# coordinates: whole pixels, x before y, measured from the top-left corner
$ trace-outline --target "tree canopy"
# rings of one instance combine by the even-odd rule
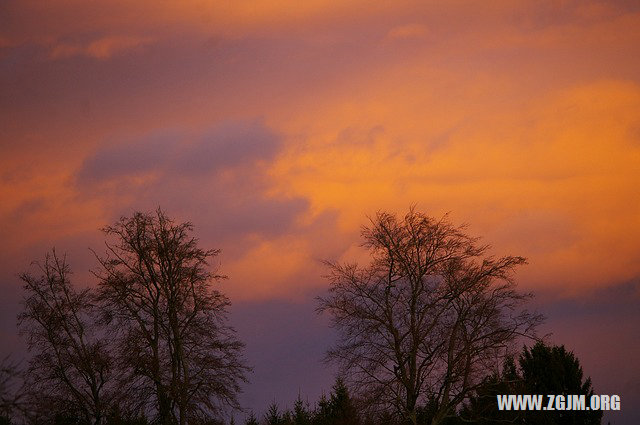
[[[190,223],[176,223],[159,209],[154,213],[136,213],[102,229],[107,237],[105,254],[96,256],[100,266],[93,272],[99,281],[97,287],[76,288],[70,281],[71,270],[64,256],[60,257],[53,250],[38,267],[40,274],[23,273],[20,277],[24,283],[24,308],[18,317],[20,329],[32,354],[26,374],[27,396],[22,405],[27,420],[33,423],[116,424],[146,423],[148,418],[161,425],[208,423],[226,408],[239,408],[237,396],[249,370],[242,356],[243,344],[237,337],[227,318],[228,299],[213,285],[224,277],[208,262],[220,252],[200,248]],[[3,393],[1,409],[6,411]],[[5,380],[2,372],[0,388]]]
[[[514,269],[526,262],[523,257],[511,256],[496,258],[487,255],[488,246],[479,244],[477,239],[466,234],[464,227],[453,226],[445,217],[437,220],[412,209],[403,217],[384,212],[378,213],[362,230],[363,246],[369,250],[372,261],[366,266],[328,262],[330,287],[328,296],[320,297],[318,311],[329,313],[339,336],[339,343],[328,352],[327,359],[338,364],[348,383],[357,390],[357,396],[375,411],[389,410],[406,421],[416,425],[419,407],[430,403],[432,424],[440,423],[466,399],[501,353],[520,336],[532,336],[542,317],[521,308],[530,295],[517,292],[513,278]]]
[[[175,223],[159,209],[154,214],[136,213],[131,217],[123,217],[114,225],[103,228],[104,233],[114,241],[106,243],[107,251],[105,256],[97,256],[101,267],[96,273],[99,279],[98,299],[102,309],[104,321],[117,337],[117,348],[120,364],[126,372],[124,384],[138,402],[154,407],[160,424],[186,424],[219,412],[224,405],[238,407],[237,396],[248,369],[241,355],[244,344],[236,338],[234,330],[228,325],[226,308],[231,304],[224,295],[213,287],[213,282],[225,278],[212,270],[208,261],[218,254],[220,250],[203,250],[198,245],[198,240],[190,235],[194,227],[189,223]]]

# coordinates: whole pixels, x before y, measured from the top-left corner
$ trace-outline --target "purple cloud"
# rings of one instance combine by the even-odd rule
[[[178,218],[194,222],[205,239],[230,246],[238,254],[248,247],[241,242],[247,235],[277,236],[290,230],[297,216],[308,209],[308,200],[301,198],[275,198],[268,195],[273,183],[266,172],[268,163],[275,158],[281,147],[282,139],[259,119],[222,121],[205,131],[170,130],[158,131],[141,138],[105,145],[85,160],[74,177],[80,197],[102,201],[109,215],[114,220],[121,215],[127,215],[136,210],[153,210],[159,206]]]
[[[113,179],[138,176],[153,172],[163,176],[168,175],[179,177],[209,174],[224,168],[231,168],[250,163],[257,160],[272,160],[280,147],[280,138],[259,120],[242,121],[238,120],[228,120],[220,123],[202,134],[195,136],[188,131],[167,130],[155,132],[145,137],[109,145],[101,149],[86,159],[76,175],[79,185],[106,182]]]

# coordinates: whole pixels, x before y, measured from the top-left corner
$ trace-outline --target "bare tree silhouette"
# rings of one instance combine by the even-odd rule
[[[64,257],[59,258],[54,250],[51,254],[47,254],[44,263],[38,265],[41,275],[36,277],[27,272],[19,275],[24,284],[25,295],[23,300],[24,311],[18,315],[20,331],[26,337],[29,349],[33,354],[27,372],[27,398],[30,414],[43,415],[39,420],[52,421],[51,415],[59,411],[69,412],[89,423],[98,424],[103,422],[109,402],[109,382],[111,378],[111,360],[104,340],[99,337],[92,315],[92,299],[89,289],[79,291],[73,288],[69,279],[71,271]]]
[[[18,363],[13,362],[8,355],[0,363],[0,424],[6,423],[10,423],[12,416],[18,411],[25,393],[25,389],[20,378],[21,372]]]
[[[373,409],[392,411],[405,421],[416,424],[418,407],[430,405],[431,424],[438,424],[451,414],[480,382],[489,364],[495,364],[496,355],[520,335],[532,336],[542,317],[520,308],[530,295],[516,292],[512,277],[514,269],[526,262],[524,258],[511,256],[496,258],[484,256],[488,248],[466,234],[463,227],[455,227],[444,218],[436,220],[412,209],[402,218],[385,212],[378,213],[362,231],[364,246],[370,251],[372,259],[368,267],[328,262],[330,291],[327,296],[319,298],[318,311],[329,313],[339,334],[339,343],[327,353],[327,359],[338,364],[357,395]]]
[[[114,243],[107,243],[106,257],[97,256],[101,266],[95,274],[99,279],[99,298],[104,314],[104,319],[112,328],[117,341],[119,365],[126,370],[123,385],[134,400],[154,407],[159,424],[180,424],[193,423],[206,415],[218,413],[223,406],[238,407],[237,395],[249,369],[244,363],[241,354],[243,346],[228,323],[226,310],[230,303],[226,297],[211,286],[214,282],[225,277],[209,270],[208,260],[216,256],[220,251],[199,249],[197,240],[190,235],[193,229],[190,223],[175,223],[159,209],[154,214],[136,213],[131,217],[123,217],[115,224],[102,229],[106,235],[115,239]]]

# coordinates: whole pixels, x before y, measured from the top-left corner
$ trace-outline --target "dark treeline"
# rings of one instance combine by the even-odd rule
[[[327,261],[329,291],[318,299],[318,313],[329,315],[338,337],[336,345],[328,350],[326,360],[338,366],[340,375],[330,393],[311,405],[299,396],[293,407],[274,404],[258,415],[242,410],[237,398],[250,370],[242,355],[244,345],[227,322],[228,299],[214,287],[216,282],[225,278],[212,263],[220,251],[200,249],[190,223],[176,223],[159,209],[154,213],[137,213],[103,229],[106,239],[104,252],[94,252],[97,266],[92,272],[99,284],[79,286],[71,282],[71,269],[64,256],[51,251],[33,272],[20,274],[24,289],[23,308],[18,317],[18,329],[27,342],[30,356],[21,368],[5,359],[0,368],[0,423],[101,425],[134,424],[183,425],[187,424],[306,425],[428,425],[474,423],[553,424],[599,424],[602,412],[499,412],[495,396],[502,394],[593,394],[590,379],[585,380],[577,358],[562,347],[548,347],[535,334],[544,317],[525,308],[532,295],[517,291],[513,272],[527,261],[521,256],[496,257],[487,255],[489,247],[444,219],[434,219],[412,209],[403,217],[379,212],[362,230],[363,246],[370,251],[371,263],[363,265]],[[536,342],[513,358],[513,347],[524,340]]]
[[[354,425],[362,423],[358,409],[342,379],[337,379],[328,397],[323,395],[313,407],[299,396],[290,410],[283,409],[274,401],[260,419],[252,412],[240,424],[251,425],[256,425],[260,424],[269,425]]]
[[[593,425],[601,423],[602,411],[499,411],[496,396],[502,394],[561,394],[584,395],[586,400],[593,394],[590,378],[585,379],[578,359],[562,346],[549,346],[539,342],[530,348],[524,347],[518,357],[506,356],[501,370],[485,377],[467,400],[454,412],[440,423],[448,425],[479,424],[484,425],[496,424],[575,425]],[[272,403],[265,414],[259,418],[252,413],[246,416],[243,422],[232,422],[245,425],[405,425],[407,421],[389,411],[370,414],[360,400],[354,399],[342,379],[337,378],[329,397],[323,396],[313,407],[298,397],[292,408],[283,410],[276,402]],[[435,399],[417,407],[417,423],[421,425],[431,425],[438,409]]]
[[[524,347],[518,358],[506,357],[502,370],[487,376],[473,394],[456,413],[446,418],[443,423],[448,425],[477,424],[483,425],[502,424],[594,425],[601,423],[602,411],[568,412],[498,411],[496,400],[497,394],[582,394],[588,397],[593,394],[590,379],[584,379],[578,359],[562,346],[548,346],[543,343],[538,343],[530,349]],[[353,398],[343,380],[338,377],[328,396],[323,395],[313,406],[299,395],[291,408],[287,409],[273,402],[262,415],[257,415],[252,411],[244,414],[237,412],[226,421],[218,418],[210,418],[202,423],[214,425],[402,425],[407,423],[389,412],[373,415],[365,415],[361,402]],[[137,425],[148,425],[156,422],[142,415],[136,418],[125,418],[115,413],[105,417],[104,424]],[[73,410],[57,412],[51,424],[88,424],[82,418],[75,416]],[[435,407],[432,402],[418,408],[417,422],[422,425],[432,424]],[[0,425],[10,425],[10,410],[2,410],[4,416],[0,416]],[[0,407],[7,408],[14,401],[2,397]],[[6,382],[8,368],[1,369],[4,379],[0,379],[0,385]],[[10,393],[0,386],[5,396]]]

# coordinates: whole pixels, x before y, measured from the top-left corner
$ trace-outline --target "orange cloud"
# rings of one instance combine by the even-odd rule
[[[0,278],[6,329],[11,328],[20,300],[18,273],[52,247],[69,252],[77,283],[95,282],[87,271],[96,264],[87,246],[100,250],[104,239],[98,229],[124,214],[162,207],[175,219],[193,221],[202,248],[222,248],[221,271],[231,277],[222,288],[235,301],[287,300],[305,303],[326,288],[320,259],[366,262],[370,258],[360,245],[359,229],[377,209],[404,213],[411,204],[435,217],[450,211],[453,223],[469,223],[468,232],[492,244],[495,255],[515,254],[530,258],[516,277],[525,289],[559,298],[554,320],[565,323],[592,294],[607,310],[587,309],[558,341],[571,334],[591,348],[587,329],[603,317],[636,321],[630,289],[640,275],[640,188],[640,7],[632,2],[590,0],[553,2],[499,0],[490,2],[401,0],[392,2],[251,0],[238,2],[168,1],[5,0],[1,5],[0,46]],[[628,337],[633,326],[612,333],[598,356],[606,364],[614,346],[626,353],[638,349]],[[251,328],[287,303],[256,311]],[[611,317],[622,306],[631,313]]]
[[[231,277],[228,290],[235,299],[246,300],[281,298],[286,299],[301,299],[309,289],[309,282],[303,280],[304,273],[314,261],[309,250],[307,241],[288,237],[275,240],[257,242],[250,251],[241,257],[224,264],[224,271]]]
[[[108,4],[28,2],[3,31],[2,39],[29,58],[30,49],[16,44],[20,37],[55,47],[48,52],[54,58],[91,57],[96,61],[54,61],[44,68],[37,57],[6,78],[2,113],[6,121],[0,164],[8,178],[0,181],[3,217],[12,241],[19,243],[20,233],[11,229],[36,218],[15,221],[14,213],[41,205],[57,205],[46,230],[61,229],[70,234],[107,223],[101,208],[148,205],[161,198],[180,206],[182,212],[210,211],[206,205],[225,202],[225,216],[233,216],[234,207],[243,211],[231,227],[235,232],[246,218],[256,245],[222,248],[238,255],[233,269],[262,291],[247,290],[246,296],[287,296],[276,283],[250,267],[260,255],[275,260],[277,252],[296,251],[282,276],[289,288],[314,252],[307,241],[338,233],[340,241],[317,256],[359,257],[357,232],[366,215],[381,209],[403,211],[413,203],[435,216],[451,210],[453,221],[472,223],[471,231],[495,245],[496,252],[526,255],[532,261],[522,276],[530,286],[567,282],[567,291],[628,279],[640,273],[632,242],[638,235],[637,182],[640,62],[634,50],[640,41],[639,13],[613,3],[585,8],[573,3],[556,6],[550,4],[497,2],[479,10],[464,2],[448,3],[411,2],[366,7],[359,1],[332,4],[253,1],[246,3],[165,2],[160,5],[117,1]],[[252,146],[260,169],[237,169],[227,181],[223,174],[197,181],[178,172],[179,153],[168,155],[161,179],[150,171],[153,184],[142,178],[89,197],[70,183],[85,163],[89,175],[106,164],[89,160],[109,144],[172,127],[199,130],[230,119],[251,120],[258,117],[284,141],[268,155]],[[290,223],[297,218],[308,224],[330,210],[337,219],[314,231]],[[77,227],[65,222],[64,207],[74,208],[88,225]],[[251,210],[274,209],[269,223],[257,226]],[[225,227],[200,218],[211,233]],[[95,78],[95,72],[124,75],[128,78]],[[600,246],[616,246],[616,251],[599,252]],[[103,64],[117,56],[123,63]],[[154,42],[159,49],[140,48]],[[146,167],[134,162],[137,172]]]
[[[423,38],[428,34],[428,30],[426,26],[422,24],[408,24],[395,27],[388,32],[387,37],[391,39],[402,39]]]
[[[461,123],[442,134],[440,119],[443,111],[449,111],[447,100],[432,100],[437,107],[429,110],[424,120],[403,106],[419,103],[424,94],[418,92],[408,95],[404,91],[384,92],[384,84],[370,88],[370,98],[365,97],[347,108],[334,105],[331,111],[313,111],[308,118],[321,116],[323,124],[308,141],[305,150],[293,149],[274,167],[274,173],[280,177],[283,193],[308,197],[315,211],[331,208],[339,210],[343,229],[357,228],[365,212],[371,213],[378,209],[404,210],[414,202],[436,216],[451,210],[456,221],[471,223],[476,234],[484,235],[499,253],[516,253],[530,257],[531,263],[524,276],[529,285],[550,287],[562,282],[566,291],[630,279],[640,274],[634,241],[640,239],[640,193],[635,182],[640,181],[640,146],[637,140],[640,104],[640,85],[629,82],[603,81],[574,87],[549,95],[536,97],[529,107],[512,110],[472,108],[460,116]],[[339,130],[350,122],[359,124],[360,130]],[[373,106],[381,99],[386,107],[377,111]],[[465,123],[464,115],[477,116]],[[442,115],[442,123],[452,120]]]

